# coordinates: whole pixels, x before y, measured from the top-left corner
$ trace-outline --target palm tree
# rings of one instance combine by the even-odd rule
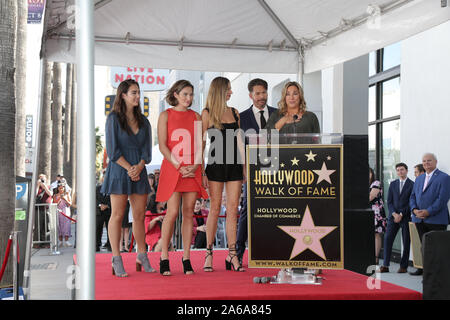
[[[38,174],[44,173],[47,177],[50,182],[51,180],[51,151],[52,131],[51,108],[51,97],[52,79],[52,63],[45,60],[44,65],[44,80],[43,87],[44,85],[43,96],[43,105],[41,119],[41,126],[40,149],[38,165]]]
[[[27,0],[19,0],[18,3],[16,48],[16,131],[16,175],[25,177],[25,155],[26,151],[25,140],[25,116],[26,94],[26,65],[27,61],[26,56],[26,46],[27,14]]]
[[[63,146],[64,150],[63,169],[64,175],[69,185],[73,185],[72,182],[72,170],[70,158],[71,144],[71,129],[72,121],[71,123],[72,109],[72,78],[73,64],[68,63],[66,67],[66,93],[65,97],[64,118],[64,142]]]
[[[0,0],[0,105],[1,124],[0,129],[0,193],[0,248],[2,263],[9,236],[13,230],[14,226],[15,194],[15,122],[16,115],[15,106],[15,51],[17,12],[17,0]],[[8,265],[1,281],[0,286],[8,286],[12,284],[12,276],[11,259],[9,259]]]
[[[55,62],[53,66],[53,76],[52,105],[51,110],[53,128],[52,131],[52,150],[51,154],[52,158],[51,163],[51,180],[53,180],[58,174],[62,173],[63,166],[62,131],[62,95],[61,72],[61,64],[56,62]]]

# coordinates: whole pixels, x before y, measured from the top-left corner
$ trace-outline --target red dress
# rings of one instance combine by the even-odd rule
[[[153,214],[149,211],[147,211],[145,217],[145,230],[146,232],[145,236],[145,240],[150,249],[151,252],[161,237],[161,223],[159,222],[158,221],[150,231],[148,231],[148,226],[152,220],[158,217],[158,215],[154,214]]]
[[[201,122],[197,126],[200,130],[198,133],[194,131],[195,123],[197,120],[196,113],[190,109],[186,111],[177,111],[171,108],[167,110],[168,115],[167,124],[167,146],[179,163],[183,166],[194,164],[194,150],[195,152],[194,135],[196,133],[201,135]],[[197,198],[202,198],[207,199],[208,195],[206,191],[202,186],[201,165],[196,169],[195,178],[183,178],[179,172],[168,160],[164,159],[161,166],[160,173],[160,177],[156,197],[156,202],[168,201],[174,192],[197,192]]]

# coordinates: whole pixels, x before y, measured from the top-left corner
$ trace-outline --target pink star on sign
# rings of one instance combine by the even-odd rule
[[[327,235],[337,228],[336,226],[332,227],[326,226],[315,226],[308,206],[307,205],[303,219],[300,226],[278,226],[278,227],[296,240],[291,253],[290,260],[298,255],[307,249],[309,249],[326,261],[326,257],[321,244],[320,240]]]

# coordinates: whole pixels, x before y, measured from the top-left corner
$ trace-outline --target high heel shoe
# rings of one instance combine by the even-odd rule
[[[239,261],[239,259],[236,253],[237,253],[237,251],[235,247],[235,245],[231,245],[230,244],[228,258],[229,256],[230,260],[225,259],[225,264],[226,270],[232,270],[237,272],[241,272],[245,271]],[[232,262],[234,258],[236,258],[239,265],[240,266],[236,267],[235,266]]]
[[[145,272],[152,273],[157,271],[153,268],[152,268],[148,259],[147,253],[138,253],[136,260],[136,271],[140,272],[143,266]]]
[[[128,277],[128,275],[125,271],[123,265],[122,257],[120,256],[113,256],[112,259],[112,275],[114,275],[118,277]]]
[[[205,264],[208,257],[211,256],[211,266],[204,266],[203,269],[206,272],[210,272],[214,271],[212,265],[213,250],[212,246],[208,247],[206,249]]]
[[[167,259],[164,260],[160,259],[160,274],[164,276],[169,276],[171,275],[170,271],[169,260]]]
[[[194,272],[194,271],[191,264],[190,259],[185,260],[184,261],[182,257],[182,261],[184,274],[193,274]]]

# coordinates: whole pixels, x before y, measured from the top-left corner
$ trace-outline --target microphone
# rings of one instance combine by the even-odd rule
[[[297,114],[293,115],[294,122],[295,121],[298,119],[298,115]]]

